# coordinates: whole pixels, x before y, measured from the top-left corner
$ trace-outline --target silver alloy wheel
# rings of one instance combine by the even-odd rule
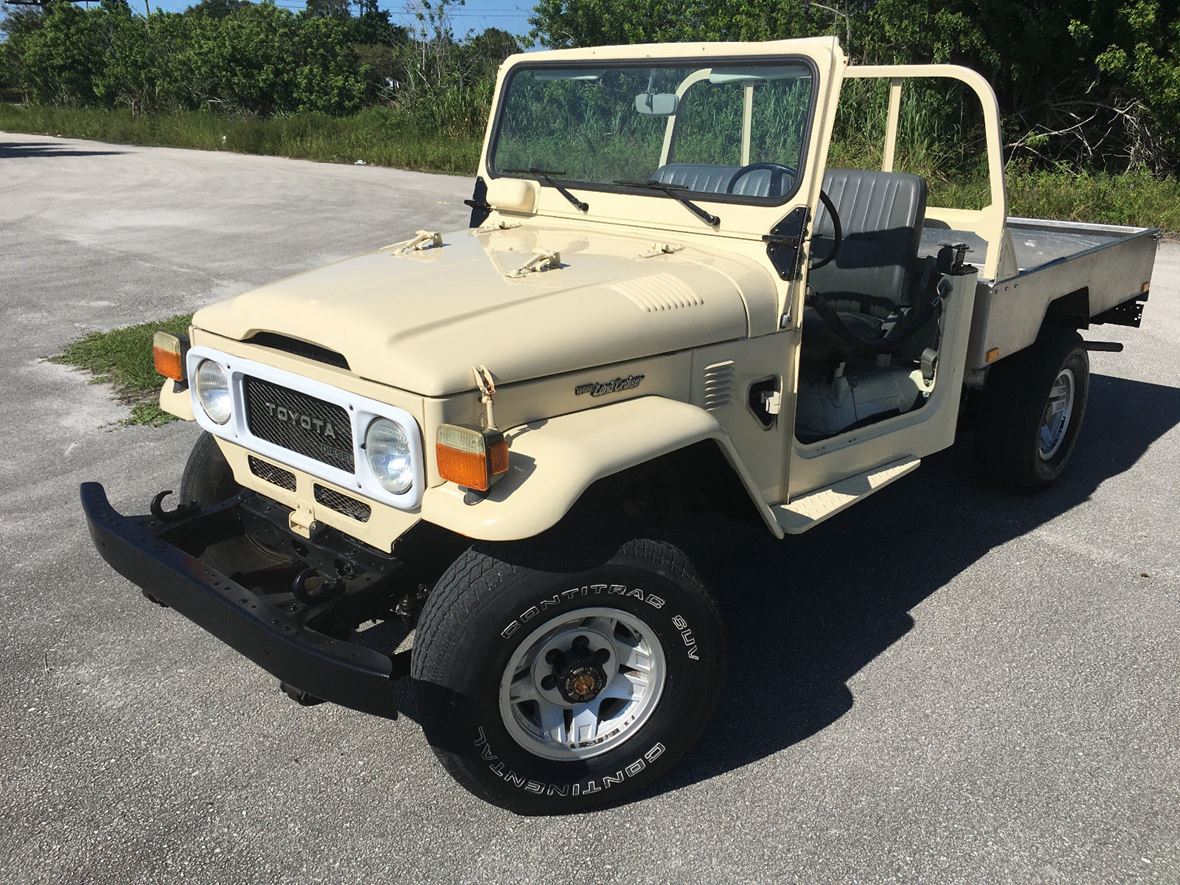
[[[1068,368],[1063,368],[1054,381],[1042,417],[1042,421],[1038,433],[1039,455],[1042,460],[1049,460],[1059,451],[1066,437],[1070,423],[1075,399],[1076,382],[1073,371]]]
[[[667,676],[663,649],[652,628],[634,615],[616,608],[597,607],[578,610],[536,629],[517,646],[501,677],[499,708],[506,729],[518,744],[535,755],[559,761],[581,760],[602,754],[622,744],[641,729],[657,706]]]

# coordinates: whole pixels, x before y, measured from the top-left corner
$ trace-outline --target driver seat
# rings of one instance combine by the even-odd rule
[[[909,306],[919,264],[918,254],[929,189],[924,179],[912,174],[866,170],[830,169],[825,173],[823,188],[836,207],[844,238],[833,262],[809,272],[809,286],[816,296],[824,299],[848,329],[861,338],[872,339],[879,335],[883,322],[900,307]],[[803,359],[830,361],[850,355],[856,350],[828,326],[813,306],[803,310]],[[814,225],[811,255],[818,261],[830,254],[834,241],[834,225],[826,207],[822,203]]]
[[[720,166],[703,164],[669,163],[658,168],[651,178],[659,183],[680,186],[692,191],[704,193],[725,194],[730,183],[742,166]],[[793,187],[792,181],[784,176],[775,177],[771,171],[766,169],[756,169],[738,179],[734,184],[733,195],[761,198],[784,196],[786,191]],[[777,181],[777,192],[772,193],[772,183]]]

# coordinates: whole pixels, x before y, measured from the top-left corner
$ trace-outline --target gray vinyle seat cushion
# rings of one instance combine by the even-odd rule
[[[824,177],[824,190],[834,202],[841,221],[843,240],[835,261],[810,273],[810,287],[829,301],[840,312],[860,313],[882,319],[908,300],[920,242],[928,190],[924,179],[910,174],[864,170],[829,169]],[[700,164],[670,163],[657,170],[652,179],[702,193],[725,193],[730,182],[741,167]],[[819,260],[830,253],[834,240],[834,224],[822,203],[814,225],[812,255]],[[773,172],[760,168],[740,177],[735,184],[734,195],[768,197]],[[781,188],[794,186],[791,177],[780,174]]]
[[[841,223],[843,239],[834,261],[809,273],[809,288],[829,303],[849,328],[862,337],[873,338],[883,319],[899,306],[908,305],[917,265],[928,191],[925,180],[912,174],[863,170],[830,169],[825,174],[823,188],[835,205]],[[831,331],[813,308],[804,310],[804,353],[813,357],[849,351],[848,345]],[[834,226],[828,210],[822,204],[815,222],[811,254],[816,262],[830,254],[834,241]]]
[[[923,228],[928,190],[925,180],[912,174],[863,170],[830,169],[825,173],[823,188],[836,207],[842,227],[843,240],[836,258],[829,264],[809,274],[810,287],[820,295],[829,293],[839,300],[842,292],[868,296],[870,301],[893,307],[907,303]],[[818,261],[829,254],[834,240],[834,227],[828,210],[821,204],[814,226],[812,257]]]
[[[681,186],[693,191],[720,194],[726,193],[730,182],[741,166],[719,166],[703,164],[669,163],[657,170],[653,176],[653,180],[666,184]],[[739,178],[732,193],[739,196],[759,197],[764,198],[770,195],[772,172],[766,169],[757,169]],[[793,187],[793,179],[785,174],[780,176],[780,190]],[[773,195],[783,196],[782,192]]]

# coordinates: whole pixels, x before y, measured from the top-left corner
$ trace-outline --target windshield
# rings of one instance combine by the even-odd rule
[[[657,65],[640,61],[628,66],[519,66],[510,73],[505,87],[488,165],[492,176],[530,177],[604,189],[642,188],[648,193],[667,196],[670,190],[746,202],[781,202],[795,192],[809,125],[813,86],[811,67],[799,61]]]

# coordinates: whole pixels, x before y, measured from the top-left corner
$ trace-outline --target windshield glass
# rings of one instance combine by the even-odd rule
[[[520,66],[508,75],[488,165],[493,176],[533,177],[607,189],[645,186],[653,182],[686,194],[713,195],[746,202],[781,202],[795,191],[807,136],[813,88],[811,68],[800,61],[653,65],[649,61],[626,66]]]

